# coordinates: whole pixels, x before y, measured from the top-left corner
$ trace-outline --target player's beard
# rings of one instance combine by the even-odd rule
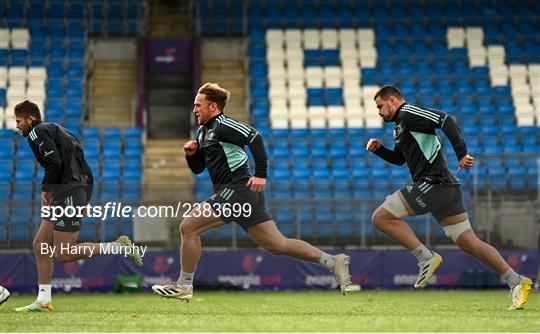
[[[383,119],[385,123],[389,123],[393,121],[392,120],[395,114],[395,109],[394,112],[392,116],[387,118],[383,116],[381,116]]]

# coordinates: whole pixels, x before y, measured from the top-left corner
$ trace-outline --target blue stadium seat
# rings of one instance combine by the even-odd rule
[[[489,180],[490,184],[493,189],[500,190],[504,189],[504,188],[506,184],[506,172],[504,168],[503,167],[495,166],[489,166],[488,169]]]
[[[134,128],[128,128],[124,129],[123,134],[124,139],[125,141],[129,140],[133,140],[140,141],[142,137],[142,132],[140,128],[132,127]]]
[[[119,128],[116,128],[112,127],[110,128],[106,128],[103,130],[103,134],[104,140],[117,140],[121,138],[121,132]]]
[[[523,152],[526,153],[534,153],[536,154],[540,153],[540,145],[536,144],[537,145],[532,144],[528,144],[523,147]]]
[[[527,173],[525,168],[523,167],[518,166],[508,167],[508,169],[509,187],[511,191],[523,191],[525,188],[526,181],[526,177]]]
[[[10,160],[13,155],[15,150],[13,141],[11,138],[7,139],[1,139],[0,137],[0,160]]]
[[[143,148],[142,150],[142,145],[140,142],[134,141],[132,142],[125,142],[124,153],[124,158],[130,160],[136,160],[141,158],[142,156]]]
[[[291,150],[292,155],[296,158],[307,158],[307,157],[309,153],[306,146],[294,145]]]
[[[448,48],[446,41],[447,27],[454,26],[464,27],[479,26],[484,29],[486,45],[504,44],[507,57],[506,63],[525,63],[536,58],[538,43],[531,39],[537,29],[534,20],[508,21],[500,18],[509,18],[524,10],[526,6],[501,4],[498,8],[465,7],[453,2],[444,3],[433,6],[414,6],[409,3],[393,4],[392,9],[377,3],[369,6],[353,2],[346,8],[337,6],[332,2],[323,1],[317,4],[248,2],[247,18],[250,42],[248,51],[253,60],[250,66],[253,96],[252,117],[257,128],[262,127],[264,132],[274,132],[268,120],[272,103],[268,99],[265,29],[269,27],[296,28],[372,27],[375,31],[378,63],[391,65],[361,69],[361,85],[392,83],[399,85],[409,101],[440,109],[456,117],[467,140],[468,149],[475,154],[489,154],[500,159],[499,153],[536,152],[539,144],[537,127],[525,134],[517,124],[510,86],[491,87],[488,67],[470,67],[467,48]],[[394,187],[410,178],[405,169],[394,168],[366,153],[363,145],[368,137],[390,138],[392,132],[385,129],[373,132],[364,129],[349,131],[348,135],[338,136],[327,129],[294,130],[296,135],[284,129],[286,141],[271,143],[272,139],[280,136],[268,136],[269,159],[288,159],[293,156],[305,159],[307,165],[291,160],[292,171],[287,165],[286,172],[277,170],[275,166],[270,166],[270,174],[285,177],[287,181],[292,177],[307,178],[309,171],[322,177],[330,177],[332,181],[329,191],[324,191],[324,196],[335,196],[352,191],[359,197],[384,196]],[[343,93],[322,88],[307,87],[307,106],[344,105]],[[316,49],[304,49],[304,66],[340,65],[341,59],[337,50]],[[496,164],[494,170],[479,169],[479,176],[488,173],[488,183],[492,174],[505,176],[495,185],[502,190],[502,183],[517,189],[520,185],[511,181],[510,168],[525,167],[525,173],[531,173],[525,165],[506,159],[505,165]],[[409,17],[424,21],[422,25],[396,24],[396,20],[388,19],[388,14],[407,13]],[[293,185],[294,192],[305,198],[315,194],[307,194],[319,190],[320,185],[298,189]],[[215,8],[222,8],[226,14],[230,4],[222,3]],[[217,20],[211,14],[202,16],[203,21]],[[355,179],[349,186],[345,180],[348,175]],[[445,145],[445,151],[453,156],[452,147]],[[522,34],[531,38],[509,38],[508,33],[513,37]],[[450,168],[455,167],[456,159],[449,159]],[[462,177],[470,183],[469,173]],[[444,20],[433,19],[444,14]],[[425,222],[419,220],[418,225],[425,226]],[[430,57],[420,56],[430,53]],[[310,213],[302,213],[306,218]],[[328,144],[338,142],[337,146]]]
[[[97,140],[99,141],[101,135],[100,130],[99,128],[98,128],[87,127],[82,130],[82,135],[84,140]]]
[[[103,156],[104,158],[109,160],[110,161],[116,161],[119,163],[121,156],[120,146],[113,142],[107,146],[103,148]]]

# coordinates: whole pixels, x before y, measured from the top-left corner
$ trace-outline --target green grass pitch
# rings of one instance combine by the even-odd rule
[[[50,314],[40,313],[22,314],[14,312],[14,308],[31,303],[35,295],[13,295],[8,302],[0,306],[0,332],[211,332],[411,332],[462,332],[540,332],[540,299],[533,290],[525,309],[520,311],[508,311],[509,301],[507,291],[365,291],[343,296],[336,292],[196,292],[193,299],[189,304],[175,300],[162,299],[150,293],[143,293],[127,295],[107,294],[56,294],[54,298],[55,312]]]

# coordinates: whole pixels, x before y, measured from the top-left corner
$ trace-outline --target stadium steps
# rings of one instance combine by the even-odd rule
[[[203,59],[202,64],[202,82],[216,82],[231,92],[231,97],[226,107],[225,112],[228,116],[240,121],[250,124],[249,114],[245,107],[246,95],[246,91],[245,87],[246,77],[244,69],[244,59]]]
[[[156,90],[152,90],[149,92],[148,101],[149,104],[182,104],[188,101],[192,102],[193,94],[190,90],[182,90],[167,88]]]
[[[192,123],[193,85],[191,76],[179,74],[167,74],[165,75],[150,75],[147,80],[148,87],[147,92],[148,100],[148,115],[147,128],[149,137],[155,139],[176,139],[190,137],[192,129]]]
[[[184,144],[188,139],[176,139],[172,140],[156,139],[148,139],[145,151],[145,163],[144,170],[145,180],[144,203],[166,203],[174,201],[191,201],[193,196],[193,175],[187,164],[182,148]]]
[[[92,85],[93,107],[91,118],[91,125],[97,127],[105,127],[113,125],[122,128],[132,126],[136,89],[135,85],[136,81],[136,64],[134,60],[102,59],[95,59],[92,74]]]
[[[169,37],[173,38],[189,36],[191,31],[189,9],[189,2],[180,0],[159,0],[159,1],[150,1],[149,30],[150,37]]]

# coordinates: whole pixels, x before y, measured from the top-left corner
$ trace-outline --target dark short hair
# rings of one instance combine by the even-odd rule
[[[229,98],[231,93],[225,89],[221,87],[216,83],[206,83],[201,87],[199,88],[198,93],[206,95],[206,100],[211,102],[215,102],[220,110],[224,109]]]
[[[389,85],[383,85],[377,92],[374,97],[374,100],[378,97],[382,98],[380,99],[386,100],[391,96],[393,96],[400,99],[404,99],[403,95],[401,93],[397,87]]]
[[[41,114],[38,106],[27,99],[17,104],[14,108],[14,112],[15,116],[19,116],[28,117],[32,116],[37,120],[41,120]]]

